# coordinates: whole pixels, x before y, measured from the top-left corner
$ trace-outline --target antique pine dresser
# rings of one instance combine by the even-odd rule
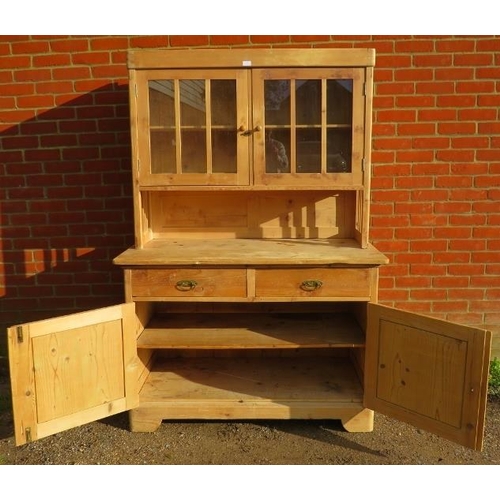
[[[375,52],[370,49],[216,49],[212,50],[146,50],[129,52],[129,63],[135,245],[113,261],[124,270],[125,304],[9,328],[9,342],[16,443],[23,443],[129,409],[131,431],[155,431],[164,419],[339,419],[348,432],[372,431],[374,410],[402,420],[472,448],[481,449],[483,433],[491,336],[488,332],[377,305],[378,270],[388,259],[369,243],[372,107]]]

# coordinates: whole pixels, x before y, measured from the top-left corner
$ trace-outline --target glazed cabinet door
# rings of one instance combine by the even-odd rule
[[[9,358],[16,444],[20,445],[136,407],[138,403],[137,374],[137,361],[135,327],[136,321],[134,304],[130,303],[16,326],[8,329]]]
[[[271,68],[253,70],[253,118],[255,169],[255,184],[314,186],[336,185],[350,187],[361,187],[363,183],[363,163],[365,159],[365,139],[370,130],[370,119],[367,106],[366,94],[367,90],[365,68]]]
[[[489,360],[491,344],[491,332],[455,324],[374,304],[368,304],[368,322],[366,344],[365,387],[365,407],[395,418],[475,450],[482,450],[489,369]]]
[[[137,143],[137,162],[138,182],[140,186],[191,185],[249,185],[249,129],[248,102],[249,98],[248,71],[241,69],[216,69],[194,70],[160,70],[142,71],[132,74],[134,94],[131,99],[132,133]]]

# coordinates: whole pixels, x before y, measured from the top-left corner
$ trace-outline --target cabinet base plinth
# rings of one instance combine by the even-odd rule
[[[371,432],[373,428],[373,410],[348,407],[332,407],[332,405],[312,406],[306,403],[302,404],[298,403],[292,407],[276,406],[243,405],[232,408],[228,406],[224,408],[206,407],[198,408],[181,406],[176,408],[168,408],[159,406],[134,409],[129,412],[130,428],[131,432],[155,432],[164,420],[254,420],[287,420],[291,419],[310,420],[340,420],[345,430],[349,432]]]

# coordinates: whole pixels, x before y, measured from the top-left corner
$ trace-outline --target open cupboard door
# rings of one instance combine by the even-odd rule
[[[365,406],[375,411],[415,426],[475,450],[481,450],[484,430],[485,411],[488,385],[491,333],[484,330],[460,325],[374,304],[368,304],[368,319],[366,345]]]
[[[129,303],[50,319],[12,327],[8,329],[9,356],[16,445],[20,445],[136,407],[138,402],[135,330],[136,321],[134,303]]]

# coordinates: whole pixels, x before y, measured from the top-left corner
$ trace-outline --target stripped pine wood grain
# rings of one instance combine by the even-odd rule
[[[484,426],[483,411],[486,399],[491,333],[480,329],[454,324],[444,321],[375,304],[368,304],[367,354],[365,378],[365,405],[370,408],[475,449],[481,449]]]
[[[232,401],[280,403],[284,405],[291,405],[295,402],[311,403],[317,401],[336,403],[361,403],[363,398],[361,385],[350,363],[344,359],[314,358],[297,359],[283,358],[200,358],[159,361],[147,380],[141,393],[141,403],[155,402],[173,407],[184,401],[197,401],[201,408],[205,402],[218,401],[222,404]]]
[[[136,345],[134,304],[130,303],[31,323],[9,328],[9,355],[13,385],[13,405],[15,425],[16,444],[21,444],[137,406],[138,402]]]

